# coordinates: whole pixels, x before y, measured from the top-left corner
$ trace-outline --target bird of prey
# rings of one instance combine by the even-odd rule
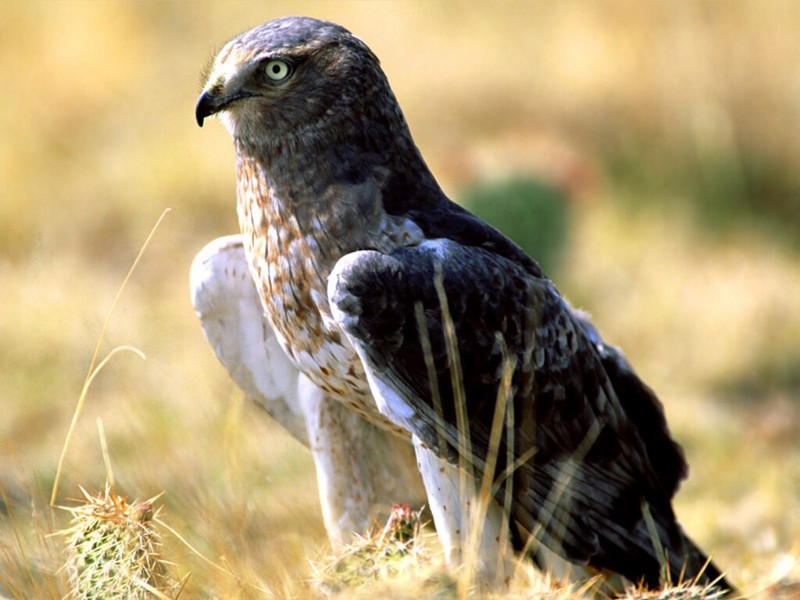
[[[638,377],[620,351],[604,342],[585,316],[570,307],[534,260],[506,237],[448,199],[424,162],[376,55],[361,40],[339,25],[302,16],[271,21],[233,38],[217,55],[195,109],[197,122],[218,114],[231,134],[236,156],[238,211],[246,261],[263,309],[277,340],[296,369],[327,398],[335,398],[369,422],[412,442],[439,537],[451,561],[464,559],[469,540],[474,540],[478,571],[489,578],[503,572],[497,560],[506,541],[519,551],[540,550],[590,572],[618,575],[654,588],[666,581],[694,580],[732,590],[721,574],[680,528],[671,501],[687,471],[683,451],[670,436],[659,400]],[[474,518],[483,489],[493,497],[481,520]]]

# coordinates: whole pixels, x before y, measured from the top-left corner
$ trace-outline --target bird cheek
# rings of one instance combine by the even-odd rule
[[[219,119],[227,129],[231,136],[236,136],[236,120],[229,110],[225,110],[217,114]]]
[[[237,102],[218,114],[231,135],[240,139],[257,139],[272,131],[273,127],[271,123],[274,117],[268,109],[267,103],[261,98],[250,98],[245,101]]]

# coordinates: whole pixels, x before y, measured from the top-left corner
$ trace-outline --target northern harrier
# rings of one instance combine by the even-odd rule
[[[656,587],[667,577],[730,586],[678,525],[670,502],[687,470],[682,451],[670,436],[660,403],[616,349],[604,343],[587,319],[569,306],[533,260],[505,236],[447,199],[421,157],[377,58],[362,41],[337,24],[293,16],[272,21],[235,37],[218,53],[196,108],[197,122],[218,113],[232,135],[237,161],[238,210],[247,264],[268,321],[292,364],[327,397],[336,398],[370,422],[412,441],[440,540],[451,560],[456,560],[471,531],[480,530],[479,568],[490,577],[505,539],[518,550],[543,547],[574,565]],[[484,522],[470,521],[481,481],[489,481],[494,495]]]

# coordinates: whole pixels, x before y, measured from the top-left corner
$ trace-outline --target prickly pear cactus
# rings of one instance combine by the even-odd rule
[[[161,543],[154,519],[158,511],[154,509],[154,499],[128,504],[126,498],[117,495],[111,486],[106,485],[105,490],[93,496],[81,487],[86,502],[81,506],[67,508],[73,515],[71,527],[63,532],[67,540],[67,561],[65,565],[73,598],[82,600],[168,598],[175,587],[160,556]]]

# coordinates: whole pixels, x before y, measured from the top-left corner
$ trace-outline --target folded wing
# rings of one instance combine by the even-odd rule
[[[512,505],[507,508],[518,528],[517,542],[521,547],[531,536],[574,563],[620,573],[632,580],[658,584],[666,560],[674,580],[678,580],[685,562],[697,563],[671,509],[671,499],[686,469],[680,449],[669,436],[659,402],[633,372],[619,351],[604,344],[586,318],[571,309],[547,278],[485,247],[464,245],[448,239],[434,239],[387,254],[371,251],[355,252],[341,259],[330,277],[328,293],[334,315],[358,351],[376,395],[387,399],[385,410],[441,456],[456,464],[459,458],[458,403],[461,396],[466,410],[471,451],[466,459],[480,476],[494,443],[502,460],[494,467],[498,501],[503,499],[504,485],[512,485]],[[505,427],[493,442],[491,428],[504,367],[514,366],[507,406],[513,427]],[[447,329],[451,325],[456,343],[448,348]],[[686,567],[691,576],[702,569],[702,562]],[[503,472],[509,469],[513,474],[504,480]]]

